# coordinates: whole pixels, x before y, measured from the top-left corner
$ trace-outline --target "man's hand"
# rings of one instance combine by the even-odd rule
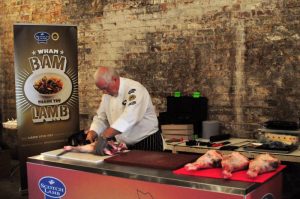
[[[86,132],[87,136],[86,135],[86,140],[90,141],[90,143],[93,143],[95,140],[97,136],[97,133],[95,131],[91,130],[90,130]]]
[[[107,140],[101,136],[100,135],[95,145],[95,152],[97,155],[101,155],[102,156],[106,155],[104,152],[104,150],[107,146]]]

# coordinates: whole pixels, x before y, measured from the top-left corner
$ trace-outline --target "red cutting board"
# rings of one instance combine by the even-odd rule
[[[232,177],[227,180],[234,180],[239,181],[250,182],[263,183],[279,172],[280,172],[287,166],[285,165],[281,165],[274,171],[273,171],[265,173],[259,175],[255,178],[249,178],[247,174],[247,170],[243,170],[235,172],[232,173]],[[173,173],[178,174],[185,175],[189,175],[201,177],[205,177],[214,178],[223,179],[222,168],[215,168],[205,169],[193,171],[188,171],[184,169],[186,168],[180,168],[180,169],[173,171]]]
[[[159,169],[173,170],[181,167],[188,163],[193,162],[199,157],[199,155],[185,154],[176,154],[165,152],[142,151],[139,150],[133,150],[125,153],[121,153],[115,156],[105,159],[104,161],[109,163],[134,166],[145,167]]]

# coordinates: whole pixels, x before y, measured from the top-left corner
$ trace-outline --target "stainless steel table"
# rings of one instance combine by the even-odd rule
[[[275,195],[281,194],[281,184],[282,178],[281,173],[275,176],[267,182],[262,184],[250,182],[243,182],[220,179],[206,178],[173,174],[172,171],[167,170],[125,166],[103,162],[97,164],[79,161],[65,160],[61,158],[55,158],[39,156],[29,157],[27,163],[29,191],[29,198],[33,199],[43,197],[44,194],[48,197],[74,198],[74,192],[77,199],[81,194],[85,198],[96,198],[96,194],[101,194],[103,198],[117,198],[117,194],[122,195],[122,199],[126,198],[130,199],[135,198],[139,199],[144,194],[149,194],[152,196],[144,198],[183,198],[180,193],[184,194],[184,198],[188,198],[192,199],[202,197],[207,199],[220,197],[233,198],[256,198],[255,193],[259,194],[258,198],[263,194],[271,193]],[[58,184],[64,184],[64,189],[60,187],[53,188],[51,184],[55,184],[56,180]],[[139,197],[133,197],[132,192],[134,192]],[[118,194],[114,193],[113,189],[117,189]],[[50,184],[44,186],[48,181]],[[52,194],[58,194],[54,197]],[[265,193],[262,190],[266,189]]]

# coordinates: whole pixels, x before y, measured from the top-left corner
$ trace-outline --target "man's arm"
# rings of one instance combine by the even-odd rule
[[[111,138],[118,134],[120,134],[120,132],[113,128],[110,127],[108,128],[102,133],[99,135],[105,139]]]
[[[91,125],[89,131],[88,129],[86,140],[88,140],[92,143],[96,139],[97,135],[99,136],[101,132],[105,131],[109,126],[105,110],[105,101],[104,97],[103,97],[99,107],[97,111],[97,116],[96,114],[93,118],[93,121]]]
[[[127,99],[127,103],[125,108],[123,112],[117,120],[112,124],[111,125],[112,128],[116,129],[120,132],[125,132],[129,130],[131,128],[143,118],[147,109],[147,104],[148,106],[150,96],[149,95],[146,89],[142,87],[137,88],[133,89],[134,91],[129,94]]]

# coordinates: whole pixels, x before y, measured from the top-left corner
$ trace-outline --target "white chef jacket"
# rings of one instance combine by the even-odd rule
[[[91,125],[90,130],[94,130],[99,136],[106,128],[110,127],[118,130],[121,134],[116,135],[116,140],[124,142],[128,145],[132,145],[136,143],[153,134],[158,131],[158,122],[154,107],[152,103],[151,98],[146,88],[138,82],[130,79],[120,77],[120,84],[117,98],[108,94],[104,94],[98,110],[97,111],[97,115],[94,116],[93,121]]]

